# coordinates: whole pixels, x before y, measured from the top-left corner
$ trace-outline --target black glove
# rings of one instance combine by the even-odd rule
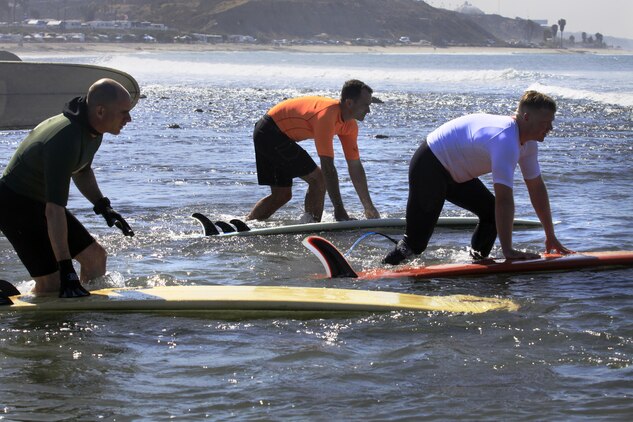
[[[128,224],[121,215],[112,209],[110,201],[107,197],[103,197],[97,201],[93,209],[96,214],[101,214],[105,219],[109,227],[111,227],[114,225],[122,231],[125,236],[134,236],[134,233]]]
[[[74,298],[88,296],[91,294],[83,288],[75,271],[72,264],[72,261],[70,259],[59,261],[58,263],[60,275],[60,285],[59,298]]]
[[[383,264],[397,265],[399,264],[413,255],[413,252],[408,245],[406,239],[402,239],[395,245],[394,249],[389,252],[382,261]]]

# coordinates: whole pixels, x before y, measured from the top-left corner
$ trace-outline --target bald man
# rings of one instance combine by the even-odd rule
[[[101,79],[90,87],[86,96],[75,98],[65,105],[62,113],[46,120],[33,129],[18,147],[0,179],[0,229],[13,246],[35,283],[33,294],[59,293],[59,297],[70,298],[90,295],[81,283],[105,275],[107,252],[88,232],[82,224],[66,209],[71,178],[80,192],[94,205],[94,212],[103,216],[110,227],[115,225],[127,236],[134,236],[133,231],[123,218],[111,208],[109,199],[101,193],[91,166],[95,154],[101,144],[104,132],[117,135],[131,119],[130,111],[133,106],[129,92],[115,80]],[[72,258],[81,264],[81,282],[74,269]]]

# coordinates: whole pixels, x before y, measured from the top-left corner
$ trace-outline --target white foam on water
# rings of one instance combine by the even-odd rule
[[[405,89],[419,85],[423,86],[434,85],[455,88],[463,85],[504,83],[515,81],[541,79],[548,76],[537,72],[523,71],[512,68],[489,70],[462,70],[424,69],[412,67],[358,67],[287,63],[237,63],[226,61],[217,62],[164,60],[139,56],[107,57],[107,59],[98,64],[120,69],[134,75],[139,81],[148,80],[158,81],[168,84],[205,84],[214,86],[232,83],[273,88],[279,87],[298,86],[338,87],[343,80],[354,78],[386,88]]]
[[[624,107],[633,107],[633,92],[624,92],[620,91],[612,92],[599,92],[590,90],[550,85],[539,83],[534,83],[530,85],[528,89],[535,90],[557,97],[561,97],[569,99],[580,100],[587,100],[606,104],[623,106]]]

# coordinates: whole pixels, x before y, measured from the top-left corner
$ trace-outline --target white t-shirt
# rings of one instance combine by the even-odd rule
[[[518,125],[512,117],[486,114],[471,114],[449,121],[432,132],[427,138],[427,142],[431,150],[457,183],[462,183],[488,173],[492,173],[493,183],[499,183],[513,188],[514,172],[518,163],[521,169],[523,178],[529,180],[537,177],[541,174],[538,159],[538,146],[537,141],[529,141],[521,145],[519,139]]]

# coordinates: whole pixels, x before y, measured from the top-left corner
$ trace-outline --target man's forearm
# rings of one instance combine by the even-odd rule
[[[100,199],[104,196],[100,190],[93,171],[90,167],[81,171],[77,173],[72,176],[74,182],[78,189],[90,202],[94,204]]]
[[[327,192],[335,211],[339,210],[345,211],[340,191],[340,187],[339,183],[338,174],[333,162],[333,159],[329,157],[321,157],[321,166],[325,181]]]
[[[369,192],[367,180],[365,171],[363,166],[360,160],[349,160],[348,163],[348,167],[351,179],[358,196],[362,204],[365,209],[369,208],[373,208],[373,203]]]
[[[541,222],[545,233],[548,238],[554,236],[554,229],[548,193],[542,177],[540,175],[538,178],[525,181],[527,186],[531,202],[537,216]]]
[[[512,249],[512,234],[514,215],[514,209],[513,190],[505,185],[499,184],[494,184],[495,194],[495,214],[498,237],[504,254],[509,253]]]

